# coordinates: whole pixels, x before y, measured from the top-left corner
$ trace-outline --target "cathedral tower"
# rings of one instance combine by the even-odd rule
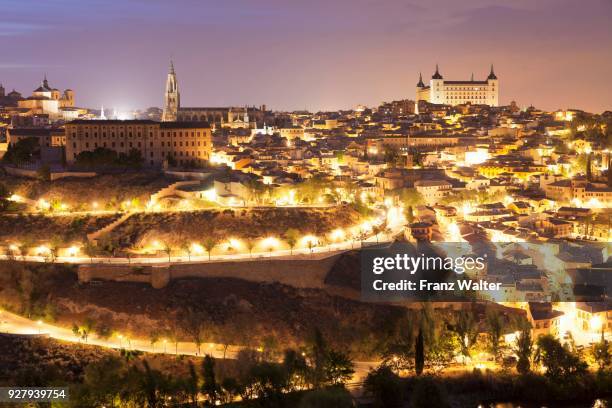
[[[178,85],[176,75],[172,60],[170,63],[170,70],[168,74],[166,84],[166,88],[164,100],[164,106],[162,118],[162,121],[176,121],[177,119],[178,108],[180,107],[180,94],[178,89]]]

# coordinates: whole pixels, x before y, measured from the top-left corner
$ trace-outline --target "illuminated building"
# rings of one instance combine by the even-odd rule
[[[499,106],[499,80],[495,74],[492,66],[489,74],[486,80],[474,80],[473,74],[471,80],[444,80],[436,64],[436,70],[429,83],[429,85],[425,85],[420,74],[416,89],[416,102],[423,100],[435,104],[456,105],[469,103],[482,105]]]
[[[198,164],[209,160],[212,150],[212,136],[210,126],[205,122],[156,122],[148,120],[76,120],[66,124],[66,160],[70,164],[75,162],[79,154],[85,151],[93,151],[98,148],[105,148],[119,153],[128,154],[134,149],[140,152],[145,164],[152,166],[161,166],[164,162],[173,159],[179,165]]]
[[[31,113],[38,114],[48,114],[52,116],[57,116],[61,114],[61,108],[74,108],[74,92],[70,89],[66,89],[62,95],[59,90],[49,86],[46,76],[40,85],[41,86],[34,90],[31,96],[25,99],[18,101],[18,107],[30,109]]]
[[[166,88],[164,96],[164,106],[162,116],[162,121],[196,122],[207,122],[213,124],[218,124],[224,127],[235,128],[256,128],[256,121],[263,121],[266,108],[264,104],[260,108],[250,107],[185,107],[181,106],[180,95],[177,76],[173,63],[171,62],[169,71],[166,82]]]

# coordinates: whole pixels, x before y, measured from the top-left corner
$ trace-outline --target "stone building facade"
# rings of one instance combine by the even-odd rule
[[[212,150],[212,136],[210,127],[207,122],[158,122],[147,120],[76,120],[66,124],[66,157],[67,163],[71,164],[75,162],[79,153],[86,151],[92,151],[98,148],[105,148],[120,153],[128,154],[133,148],[139,151],[146,165],[154,167],[162,166],[166,162],[172,159],[179,165],[196,164],[203,164],[209,160]]]
[[[423,100],[433,104],[458,105],[467,103],[480,105],[499,106],[499,81],[492,66],[489,74],[486,80],[474,80],[474,76],[469,80],[444,80],[436,64],[436,70],[427,86],[423,81],[420,74],[416,88],[416,102]]]

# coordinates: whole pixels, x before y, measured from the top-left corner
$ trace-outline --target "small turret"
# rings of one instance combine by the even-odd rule
[[[439,72],[438,64],[436,64],[436,70],[433,76],[432,75],[432,79],[443,79],[442,75]]]
[[[419,88],[424,88],[425,86],[422,79],[422,75],[423,74],[419,73],[419,80],[416,86]]]
[[[489,77],[488,75],[487,79],[490,80],[496,80],[498,79],[494,72],[494,68],[492,63],[491,66]]]

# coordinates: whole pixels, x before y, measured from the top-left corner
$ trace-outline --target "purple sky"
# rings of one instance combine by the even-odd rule
[[[522,107],[531,104],[547,109],[574,107],[596,112],[612,108],[612,0],[430,0],[426,1],[378,0],[49,0],[0,0],[0,82],[27,95],[37,86],[46,71],[52,87],[75,89],[78,106],[127,109],[161,105],[169,57],[174,59],[184,106],[205,106],[263,104],[275,109],[342,109],[361,103],[371,106],[390,99],[413,98],[419,70],[428,81],[437,62],[445,79],[484,78],[493,62],[500,82],[502,104],[515,99]]]

